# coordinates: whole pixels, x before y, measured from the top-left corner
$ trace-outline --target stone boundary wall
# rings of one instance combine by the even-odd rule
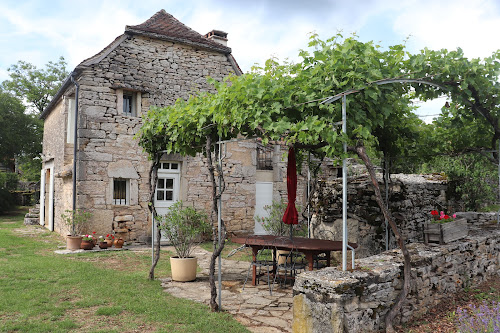
[[[392,174],[389,189],[389,208],[402,235],[408,242],[416,242],[423,241],[423,225],[431,219],[430,211],[434,209],[450,211],[447,207],[446,192],[447,186],[446,181],[434,175],[414,175]],[[374,255],[385,251],[386,228],[383,215],[375,199],[373,187],[367,176],[348,179],[348,228],[349,242],[354,242],[361,246],[355,255],[359,258]],[[342,180],[318,181],[318,189],[313,198],[312,236],[316,238],[324,238],[342,241]],[[389,249],[398,248],[392,230],[389,235]],[[385,187],[381,175],[377,175],[383,196],[385,196]]]
[[[293,291],[293,332],[319,332],[323,333],[330,332],[375,332],[384,328],[385,316],[402,289],[403,260],[400,250],[390,250],[378,255],[356,260],[356,270],[344,272],[331,267],[316,271],[304,272],[297,276]],[[469,238],[446,245],[426,245],[422,243],[408,244],[412,263],[412,275],[411,290],[407,301],[396,320],[400,322],[406,322],[412,317],[425,313],[427,309],[444,300],[450,293],[454,293],[466,287],[472,287],[479,284],[491,276],[500,275],[500,228],[494,224],[469,233]]]

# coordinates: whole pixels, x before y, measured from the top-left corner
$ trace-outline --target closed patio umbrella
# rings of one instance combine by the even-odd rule
[[[288,202],[287,207],[282,220],[286,224],[290,224],[290,238],[292,238],[292,224],[298,224],[298,213],[295,206],[297,185],[296,162],[294,148],[290,146],[288,155],[287,176],[287,192]]]

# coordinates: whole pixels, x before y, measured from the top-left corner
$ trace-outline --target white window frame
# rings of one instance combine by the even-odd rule
[[[116,89],[117,99],[117,113],[124,116],[129,117],[141,117],[142,98],[141,92],[134,91],[122,89]],[[125,96],[132,96],[131,107],[131,113],[124,113],[124,107],[125,103],[124,102]]]
[[[112,193],[113,205],[122,206],[130,206],[130,179],[122,178],[113,178],[112,183]],[[125,197],[125,202],[122,202],[123,199],[119,199],[115,198],[115,181],[125,181],[125,192],[126,190]]]
[[[173,184],[172,195],[172,199],[167,201],[166,196],[166,191],[169,190],[165,187],[160,189],[158,187],[159,178],[160,179],[164,177],[168,177],[168,175],[180,175],[181,171],[181,162],[177,161],[172,161],[162,160],[158,169],[158,176],[157,183],[155,187],[155,200],[159,203],[174,203],[179,200],[180,190],[180,180],[179,176],[173,178],[175,179]],[[158,193],[159,189],[161,191],[165,191],[164,199],[160,200],[158,198]],[[172,168],[172,164],[176,164],[176,169]]]
[[[75,98],[71,97],[68,98],[67,126],[66,131],[67,135],[66,139],[66,143],[73,144],[74,144],[74,140],[75,126],[74,122],[75,118],[76,108]]]

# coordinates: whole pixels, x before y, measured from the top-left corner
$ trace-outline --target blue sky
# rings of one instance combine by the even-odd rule
[[[243,71],[247,71],[255,63],[262,63],[271,56],[296,60],[298,51],[307,47],[308,33],[317,32],[323,40],[342,30],[344,35],[356,32],[362,41],[374,40],[384,46],[402,43],[409,36],[407,44],[411,52],[426,47],[433,49],[462,47],[467,57],[487,57],[500,47],[500,0],[273,0],[185,0],[99,1],[1,0],[0,8],[0,81],[8,79],[8,67],[21,59],[42,68],[48,61],[54,61],[64,55],[70,71],[83,60],[97,53],[125,30],[125,25],[141,24],[160,9],[164,9],[189,27],[202,34],[214,29],[228,32],[228,44]],[[439,99],[425,105],[417,112],[421,115],[438,113],[445,100]]]

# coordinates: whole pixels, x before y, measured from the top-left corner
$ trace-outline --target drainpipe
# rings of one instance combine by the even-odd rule
[[[78,83],[71,74],[71,80],[76,87],[75,96],[75,103],[74,126],[74,139],[73,162],[73,172],[72,176],[73,186],[72,190],[73,194],[72,201],[73,221],[74,221],[74,216],[76,208],[76,185],[77,163],[77,156],[78,146],[77,142],[78,120],[78,107],[79,85]],[[75,230],[75,226],[74,222],[72,224],[72,233],[74,236]]]

